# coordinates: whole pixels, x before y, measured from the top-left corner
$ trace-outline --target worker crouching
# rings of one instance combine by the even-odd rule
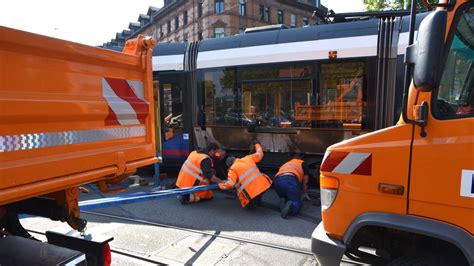
[[[261,197],[265,191],[267,191],[271,186],[272,182],[270,178],[264,174],[261,173],[256,164],[263,158],[264,154],[261,145],[257,143],[255,147],[256,152],[252,154],[239,159],[232,157],[227,158],[226,163],[229,168],[227,181],[218,184],[219,188],[223,190],[227,190],[235,188],[238,197],[242,207],[244,208],[248,207],[253,208],[261,202]]]
[[[294,153],[291,160],[281,166],[273,181],[273,187],[280,198],[280,207],[281,215],[284,219],[289,215],[296,215],[300,210],[302,206],[302,198],[310,201],[310,199],[307,193],[308,185],[308,179],[309,169],[298,153]]]
[[[181,168],[175,185],[179,188],[186,188],[203,185],[208,185],[211,183],[209,182],[218,183],[222,181],[214,175],[213,162],[211,156],[215,156],[218,150],[218,146],[212,142],[204,149],[191,152],[187,159],[184,163]],[[212,199],[213,195],[212,191],[208,190],[208,191],[197,192],[192,194],[178,196],[178,200],[183,204],[191,202],[197,202],[206,199]]]

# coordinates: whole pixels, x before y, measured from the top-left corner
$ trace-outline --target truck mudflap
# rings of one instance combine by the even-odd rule
[[[346,250],[346,246],[340,241],[332,239],[327,235],[324,229],[322,221],[320,222],[312,234],[312,238],[311,247],[312,253],[314,254],[320,265],[326,266],[339,265],[344,254]]]

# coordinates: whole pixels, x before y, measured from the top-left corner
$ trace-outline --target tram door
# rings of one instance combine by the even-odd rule
[[[161,108],[161,114],[162,138],[163,148],[162,152],[163,158],[163,167],[180,167],[190,153],[190,137],[188,123],[187,109],[185,96],[186,80],[186,74],[160,74],[159,81]]]

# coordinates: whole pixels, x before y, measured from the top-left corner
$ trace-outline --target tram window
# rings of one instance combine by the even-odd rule
[[[313,97],[312,90],[312,82],[309,80],[296,80],[268,82],[260,82],[244,83],[242,86],[242,109],[245,116],[249,119],[249,123],[256,126],[271,127],[311,127],[310,120],[299,121],[295,119],[295,106],[300,105],[311,105]]]
[[[227,68],[218,70],[209,71],[203,72],[203,83],[205,99],[204,104],[206,119],[206,125],[242,125],[242,114],[236,109],[235,100],[235,69]]]
[[[314,99],[312,81],[312,67],[308,65],[261,68],[252,68],[244,70],[242,76],[242,111],[244,115],[248,120],[248,124],[256,126],[272,128],[297,127],[311,127],[311,121],[307,119],[303,120],[297,120],[295,116],[295,107],[301,105],[310,106],[314,103]]]
[[[166,140],[168,140],[179,134],[183,133],[183,123],[182,88],[173,83],[162,83],[163,103],[163,115],[162,113],[163,121],[163,132]]]
[[[318,96],[318,104],[310,108],[306,108],[307,114],[313,122],[316,127],[323,127],[353,129],[361,129],[364,118],[364,107],[368,105],[365,98],[366,88],[364,83],[365,75],[365,64],[362,62],[331,62],[333,63],[321,64],[320,86],[320,92]]]

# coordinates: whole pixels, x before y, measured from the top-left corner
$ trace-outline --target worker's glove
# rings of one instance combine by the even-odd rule
[[[222,183],[218,183],[218,185],[219,189],[223,190],[227,190],[228,189],[225,182],[220,182]]]
[[[301,198],[302,200],[311,201],[311,199],[308,194],[309,193],[303,193],[301,196]]]

